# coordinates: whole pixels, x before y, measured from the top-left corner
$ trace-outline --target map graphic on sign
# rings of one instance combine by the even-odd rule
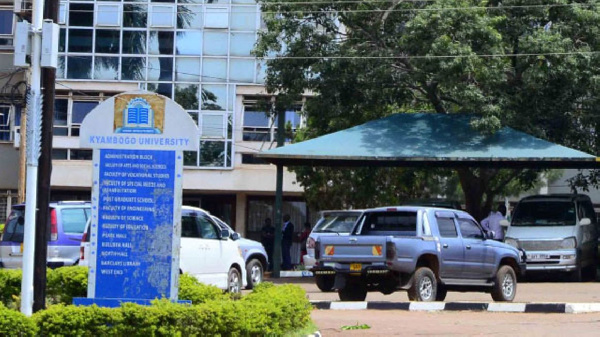
[[[134,97],[124,103],[119,101],[115,101],[115,133],[146,134],[161,134],[162,130],[164,115],[164,102],[150,101],[147,100],[148,97]]]

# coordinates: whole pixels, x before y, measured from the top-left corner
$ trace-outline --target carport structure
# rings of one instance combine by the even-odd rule
[[[424,113],[397,113],[381,119],[375,120],[350,128],[305,141],[273,149],[255,154],[255,156],[276,165],[279,173],[283,166],[336,166],[341,167],[368,166],[471,168],[511,168],[515,169],[530,168],[600,168],[600,158],[583,152],[549,142],[515,130],[509,127],[504,127],[492,134],[483,134],[471,127],[471,115]],[[275,248],[279,248],[281,223],[282,174],[277,174],[276,207],[276,237]],[[274,276],[279,277],[279,255],[274,253]]]

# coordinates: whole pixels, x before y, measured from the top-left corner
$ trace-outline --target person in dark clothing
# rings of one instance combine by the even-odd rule
[[[274,240],[275,234],[275,229],[272,223],[271,218],[266,218],[263,226],[261,229],[261,242],[265,249],[269,260],[269,265],[268,269],[272,271],[273,257]]]
[[[282,270],[288,270],[292,269],[291,256],[291,249],[293,240],[294,226],[290,220],[291,218],[289,214],[284,214],[283,219],[284,223],[282,227]]]

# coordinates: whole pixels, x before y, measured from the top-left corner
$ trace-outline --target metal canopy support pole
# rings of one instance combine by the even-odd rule
[[[277,164],[276,183],[275,218],[275,234],[273,252],[273,268],[272,277],[276,278],[280,277],[282,250],[282,231],[283,225],[282,221],[283,189],[283,165]],[[283,146],[285,141],[285,108],[276,108],[276,112],[278,116],[277,128],[277,147]]]
[[[26,205],[25,212],[25,223],[23,243],[23,272],[21,288],[21,312],[27,316],[31,316],[32,312],[33,298],[34,244],[35,246],[35,229],[37,205],[37,187],[38,163],[40,152],[41,122],[41,102],[42,98],[41,91],[41,37],[43,10],[44,5],[43,0],[33,0],[32,32],[31,79],[31,89],[28,96],[27,151]]]

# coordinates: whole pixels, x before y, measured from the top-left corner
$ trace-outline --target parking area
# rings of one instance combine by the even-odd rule
[[[554,303],[558,302],[569,303],[587,303],[596,302],[600,303],[600,282],[566,282],[556,277],[548,279],[540,278],[530,281],[522,282],[518,284],[517,293],[514,302],[529,303]],[[270,278],[266,280],[276,284],[291,283],[301,286],[307,293],[309,300],[314,301],[339,301],[337,292],[329,292],[325,293],[320,291],[315,284],[314,278],[310,277],[303,277],[301,278],[280,278],[278,279]],[[491,302],[492,300],[490,295],[486,293],[470,292],[465,293],[453,292],[449,292],[445,302]],[[405,292],[396,292],[390,295],[384,295],[378,292],[369,292],[365,301],[382,301],[407,302],[408,298]]]

